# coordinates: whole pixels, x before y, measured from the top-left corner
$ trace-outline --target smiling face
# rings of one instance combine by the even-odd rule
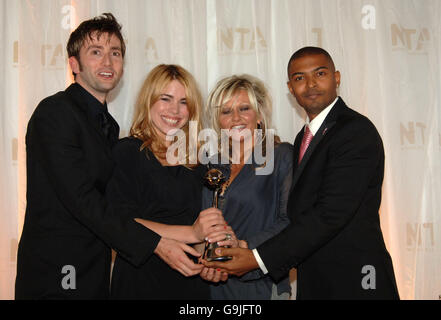
[[[73,72],[76,74],[75,81],[89,92],[102,103],[104,103],[109,92],[116,87],[122,76],[123,72],[123,59],[121,47],[121,41],[114,35],[110,35],[107,33],[102,33],[98,40],[95,34],[85,40],[79,52],[79,60],[73,56],[69,58],[69,63]]]
[[[310,120],[312,120],[324,109],[334,101],[337,96],[337,88],[340,83],[340,75],[339,71],[335,71],[333,64],[324,54],[313,54],[300,57],[292,61],[289,67],[289,76],[288,87],[291,93],[293,94],[300,106],[304,108]]]
[[[172,80],[161,92],[157,101],[152,106],[150,112],[151,121],[156,132],[164,145],[168,145],[172,143],[166,140],[167,134],[171,135],[175,133],[177,129],[183,128],[189,122],[189,111],[187,105],[186,91],[184,86],[177,80]]]
[[[251,104],[247,91],[243,90],[240,90],[232,96],[233,97],[220,107],[219,124],[221,129],[229,129],[232,139],[238,141],[243,141],[247,137],[252,137],[257,126],[259,119],[257,114]],[[248,133],[244,130],[249,130]]]

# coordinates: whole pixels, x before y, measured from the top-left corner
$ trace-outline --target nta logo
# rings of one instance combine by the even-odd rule
[[[393,50],[405,50],[410,53],[414,53],[421,54],[427,53],[426,47],[426,43],[431,40],[430,34],[427,28],[421,28],[415,29],[409,28],[405,28],[396,24],[391,24],[391,37]]]
[[[258,50],[267,50],[267,43],[265,38],[259,27],[253,28],[241,27],[233,28],[231,27],[218,30],[218,50],[219,54],[240,53],[244,54],[256,52],[254,51]]]

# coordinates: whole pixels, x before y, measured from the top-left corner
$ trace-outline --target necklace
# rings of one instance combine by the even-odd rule
[[[245,164],[230,164],[230,174],[228,179],[222,186],[220,195],[224,195],[227,189],[231,184],[232,182],[237,176],[240,172],[244,165]]]

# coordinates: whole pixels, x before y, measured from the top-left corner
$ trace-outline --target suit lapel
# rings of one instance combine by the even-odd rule
[[[347,106],[340,97],[336,103],[323,122],[307,149],[300,163],[295,170],[292,183],[293,188],[301,175],[309,160],[314,151],[317,147],[323,138],[332,128],[336,123],[340,112],[342,108]],[[300,146],[303,136],[304,130],[304,126],[297,136],[295,142],[294,147],[296,154],[294,159],[296,164],[298,163],[298,157]]]
[[[301,142],[303,138],[305,127],[304,125],[303,127],[299,133],[297,135],[294,142],[294,162],[292,163],[297,164],[298,162]]]

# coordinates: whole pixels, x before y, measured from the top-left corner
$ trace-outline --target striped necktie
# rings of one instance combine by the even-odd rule
[[[314,136],[313,135],[310,130],[308,126],[306,126],[304,134],[302,140],[300,148],[298,164],[299,162],[299,165],[308,147]]]

